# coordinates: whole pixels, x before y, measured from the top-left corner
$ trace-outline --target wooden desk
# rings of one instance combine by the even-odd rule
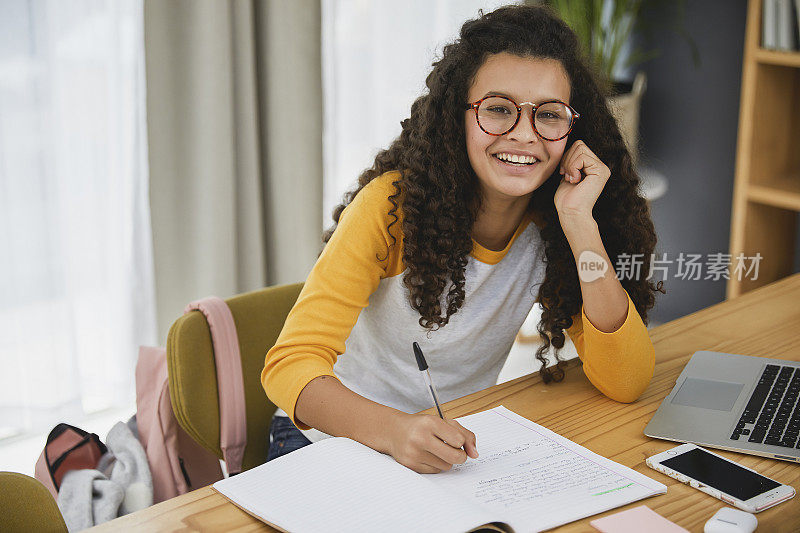
[[[672,442],[651,439],[643,435],[643,429],[670,390],[692,353],[699,350],[710,350],[796,360],[800,360],[800,273],[731,300],[713,306],[655,328],[650,333],[656,352],[655,374],[650,385],[639,400],[632,404],[621,404],[604,397],[590,384],[575,360],[571,361],[564,382],[544,386],[535,373],[444,404],[448,417],[457,417],[481,411],[501,404],[597,453],[636,470],[668,486],[668,493],[629,504],[626,508],[645,504],[655,511],[693,532],[701,532],[704,524],[724,503],[655,471],[645,465],[645,458],[675,446]],[[96,527],[91,531],[275,531],[237,508],[208,486]],[[718,451],[723,455],[778,481],[800,489],[800,465],[732,452]],[[800,531],[800,495],[791,500],[758,514],[759,532]],[[596,531],[587,523],[592,519],[619,511],[614,510],[557,528],[562,532]]]

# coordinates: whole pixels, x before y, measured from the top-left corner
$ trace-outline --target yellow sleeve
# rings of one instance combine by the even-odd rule
[[[627,403],[635,401],[646,389],[653,375],[655,360],[654,348],[644,324],[631,299],[628,294],[628,309],[625,321],[616,331],[608,333],[599,330],[588,320],[582,305],[580,318],[576,315],[573,319],[573,325],[566,330],[575,345],[578,354],[583,363],[584,372],[592,384],[606,396],[617,401]]]
[[[402,242],[400,230],[402,219],[397,209],[399,220],[392,226],[391,237],[386,227],[393,219],[388,213],[393,206],[387,198],[395,192],[392,182],[400,176],[398,172],[391,172],[378,177],[364,187],[342,213],[337,227],[309,275],[295,305],[290,312],[275,345],[267,352],[261,376],[262,385],[269,399],[288,414],[300,429],[309,429],[295,418],[296,401],[304,387],[316,377],[327,375],[335,377],[333,368],[338,356],[344,352],[345,343],[362,309],[368,305],[369,297],[377,288],[381,278],[402,273]],[[392,235],[398,240],[393,247]]]

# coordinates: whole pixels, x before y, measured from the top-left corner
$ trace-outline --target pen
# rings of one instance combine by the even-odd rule
[[[423,372],[423,377],[430,391],[438,413],[441,419],[445,419],[439,404],[438,395],[432,381],[428,368],[428,366],[421,349],[417,342],[413,342],[413,348],[416,360],[420,371]]]

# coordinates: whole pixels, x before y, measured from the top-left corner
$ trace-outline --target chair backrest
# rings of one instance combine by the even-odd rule
[[[235,296],[225,300],[234,318],[240,347],[245,398],[247,427],[247,442],[241,469],[246,470],[264,463],[267,456],[269,423],[276,408],[265,395],[260,379],[266,353],[275,344],[289,312],[297,299],[303,283],[266,288]],[[221,459],[219,404],[215,361],[210,330],[203,314],[197,310],[181,316],[172,326],[167,337],[167,359],[170,396],[177,421],[194,440]]]
[[[67,527],[56,502],[46,487],[36,479],[16,472],[0,472],[0,531],[68,532]]]

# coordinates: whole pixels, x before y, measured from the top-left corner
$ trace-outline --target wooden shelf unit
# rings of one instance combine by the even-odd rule
[[[731,223],[730,250],[732,263],[741,252],[748,257],[761,254],[758,277],[755,281],[746,275],[741,281],[732,273],[727,285],[727,299],[790,275],[793,271],[796,238],[797,216],[800,211],[800,51],[785,52],[760,49],[762,0],[750,0],[747,15],[733,201]]]

